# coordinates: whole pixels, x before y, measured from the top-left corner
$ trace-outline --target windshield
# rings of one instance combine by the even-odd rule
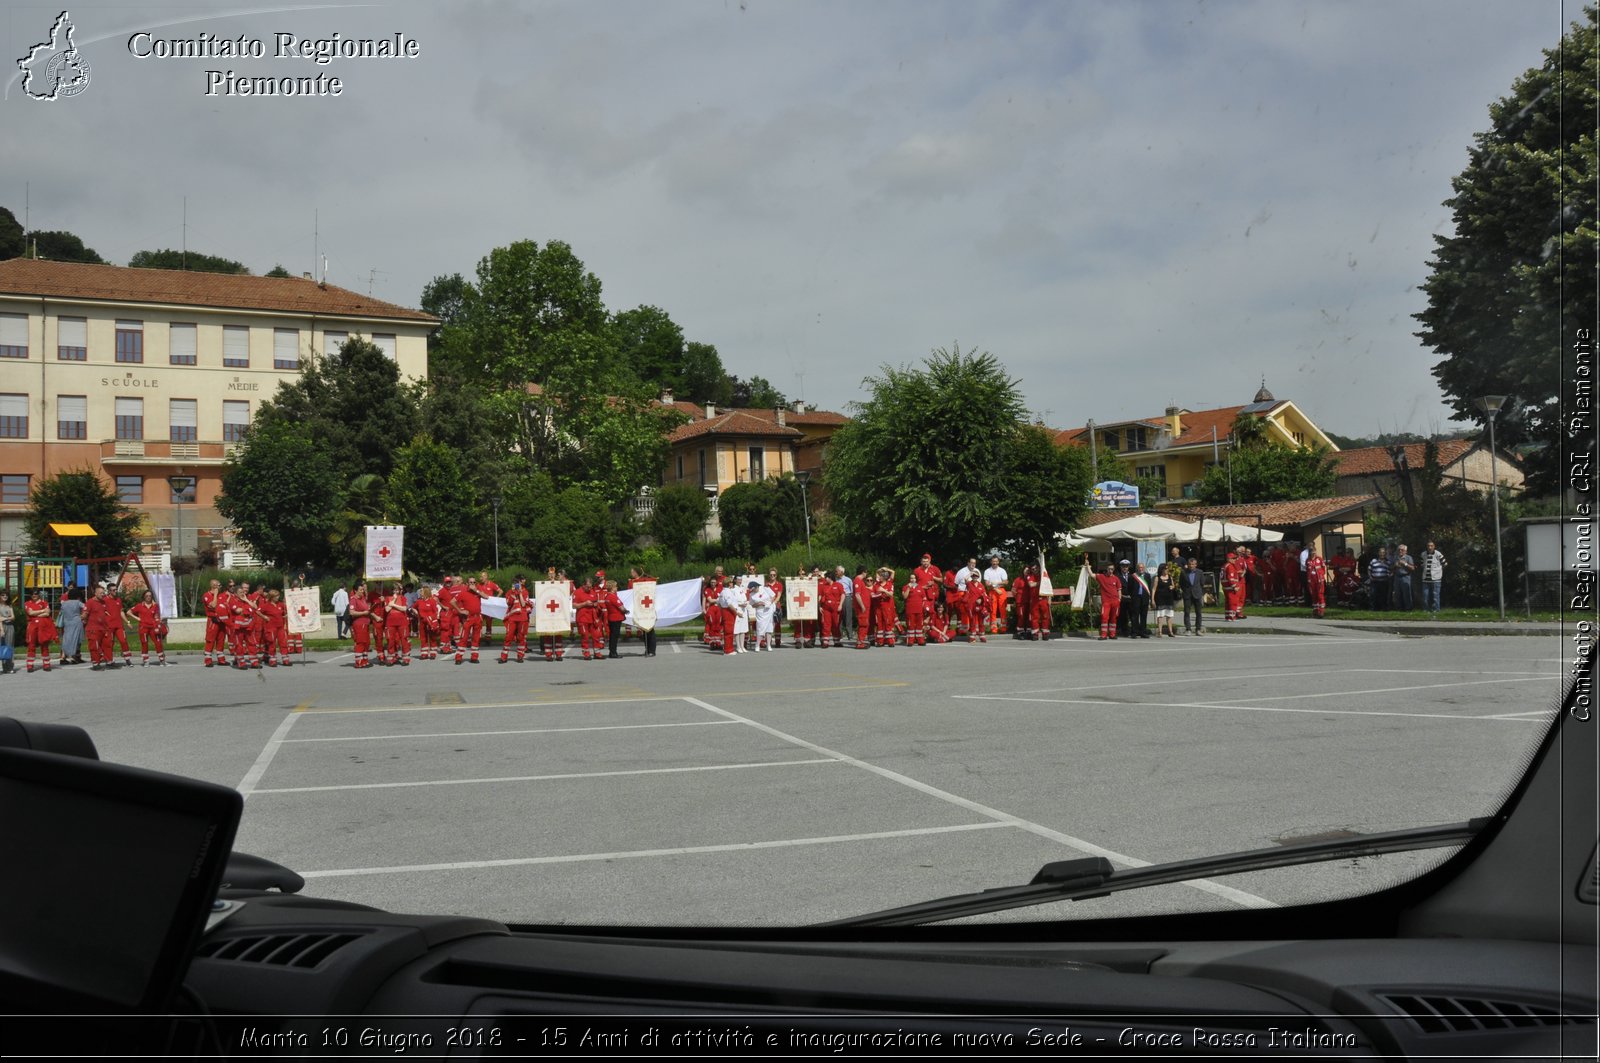
[[[1559,399],[1590,356],[1593,285],[1562,285],[1563,262],[1593,260],[1594,16],[1575,2],[837,4],[789,0],[649,3],[130,4],[13,16],[5,103],[14,151],[0,216],[0,531],[20,715],[89,728],[104,758],[235,785],[248,797],[236,847],[303,874],[308,895],[532,925],[801,925],[1027,880],[1052,861],[1104,856],[1118,869],[1492,816],[1523,776],[1593,617],[1593,553],[1572,524],[1593,487],[1572,469]],[[1348,896],[1405,882],[1456,852],[1448,847],[1246,872],[975,918],[1033,920],[1275,907]]]

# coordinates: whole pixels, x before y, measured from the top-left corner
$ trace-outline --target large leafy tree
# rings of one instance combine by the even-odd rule
[[[119,499],[113,487],[91,469],[61,472],[40,480],[32,486],[29,497],[29,508],[23,516],[24,550],[35,555],[54,555],[59,546],[48,526],[52,523],[82,523],[90,525],[97,534],[91,546],[97,556],[122,556],[135,549],[142,517]]]
[[[865,381],[872,397],[856,405],[857,417],[832,437],[823,483],[846,542],[881,556],[913,556],[928,548],[940,557],[967,556],[973,549],[1000,546],[1029,549],[1074,526],[1090,487],[1087,461],[1069,452],[1046,453],[1040,446],[1041,431],[1025,423],[1026,410],[1017,381],[1008,376],[992,353],[962,352],[959,347],[935,350],[920,369],[884,367],[880,375]]]
[[[641,306],[614,314],[611,323],[620,362],[627,367],[634,380],[651,389],[669,387],[676,393],[681,390],[681,375],[685,345],[682,329],[659,307]]]
[[[733,404],[731,380],[725,370],[718,351],[714,345],[692,341],[685,344],[677,397],[699,403],[712,402],[722,407]]]
[[[466,474],[451,448],[423,437],[397,451],[394,469],[387,483],[387,507],[403,517],[407,569],[436,575],[459,570],[476,562],[482,553],[483,533],[489,524]]]
[[[346,479],[340,473],[330,450],[322,440],[285,421],[256,422],[246,440],[223,473],[222,490],[215,505],[267,563],[319,567],[337,556],[330,542],[346,498]]]
[[[250,270],[242,263],[220,257],[197,252],[163,249],[154,251],[143,250],[136,253],[129,259],[128,266],[136,268],[153,268],[229,274],[248,274]],[[289,276],[285,270],[282,276]]]
[[[1559,422],[1562,352],[1584,327],[1592,330],[1598,313],[1593,273],[1597,245],[1596,128],[1600,113],[1600,61],[1596,8],[1590,7],[1540,66],[1529,70],[1514,82],[1511,94],[1490,105],[1490,129],[1475,136],[1467,167],[1452,182],[1453,233],[1439,238],[1426,283],[1427,309],[1417,315],[1423,327],[1418,336],[1442,356],[1433,371],[1458,419],[1484,422],[1476,401],[1487,394],[1511,395],[1513,403],[1498,416],[1498,442],[1511,448],[1527,443],[1553,444],[1565,435]],[[1529,484],[1536,490],[1555,487],[1562,448],[1549,444],[1528,459]]]
[[[42,259],[100,264],[106,264],[104,259],[91,248],[86,247],[81,238],[68,231],[35,231],[27,234],[26,239],[29,254],[37,251],[37,256]]]
[[[0,260],[24,256],[26,246],[23,226],[9,209],[0,206]]]
[[[792,475],[732,485],[718,499],[718,515],[723,545],[730,554],[749,558],[758,558],[791,545],[803,536],[805,515],[801,487]]]
[[[673,484],[661,488],[655,493],[648,528],[650,535],[662,546],[671,552],[676,560],[681,563],[687,559],[689,547],[702,532],[710,516],[710,502],[704,490],[696,486]]]
[[[550,566],[563,568],[576,579],[588,568],[621,560],[636,531],[617,510],[577,486],[559,490],[549,475],[539,470],[509,484],[505,493],[501,516],[501,529],[505,544],[503,555],[541,571]]]
[[[1261,445],[1233,447],[1225,462],[1208,468],[1197,493],[1203,503],[1214,504],[1290,501],[1331,496],[1336,486],[1337,477],[1330,451],[1324,447],[1313,448]]]

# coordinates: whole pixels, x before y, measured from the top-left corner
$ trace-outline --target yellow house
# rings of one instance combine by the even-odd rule
[[[1263,384],[1251,404],[1196,411],[1176,406],[1168,407],[1163,416],[1108,423],[1094,423],[1056,433],[1056,444],[1091,447],[1096,455],[1117,454],[1132,470],[1134,477],[1155,479],[1164,486],[1159,498],[1192,498],[1208,467],[1221,461],[1240,417],[1254,419],[1268,442],[1289,447],[1322,446],[1337,452],[1335,443],[1292,401],[1275,399]]]
[[[148,539],[172,541],[181,526],[175,554],[190,557],[226,530],[214,506],[223,467],[261,402],[272,397],[281,382],[296,379],[307,356],[334,351],[349,337],[363,336],[394,359],[404,380],[427,378],[427,336],[438,320],[426,314],[303,277],[272,278],[23,259],[0,261],[0,553],[16,552],[34,480],[83,467],[100,472],[130,507],[144,513]],[[194,485],[179,493],[168,477],[193,477]]]

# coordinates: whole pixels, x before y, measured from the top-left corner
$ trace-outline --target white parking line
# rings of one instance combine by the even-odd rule
[[[1538,676],[1450,683],[1441,683],[1385,688],[1375,688],[1359,690],[1314,692],[1301,694],[1229,699],[1234,702],[1244,703],[1331,697],[1352,697],[1369,694],[1400,692],[1430,689],[1449,688],[1519,682],[1536,682],[1549,683],[1553,676]]]
[[[1193,702],[1129,702],[1087,699],[1062,699],[958,695],[961,699],[1091,706],[1121,710],[1148,708],[1182,708],[1331,715],[1377,716],[1456,720],[1454,721],[1509,719],[1501,716],[1480,716],[1438,713],[1420,713],[1373,710],[1344,710],[1320,708],[1299,708],[1234,704]]]
[[[1100,856],[1126,867],[1147,867],[1151,862],[1127,856],[1042,825],[959,796],[893,771],[824,747],[723,709],[695,697],[685,697],[684,700],[723,717],[741,722],[772,736],[866,771],[1004,824],[1022,829],[1094,856]],[[1250,908],[1278,907],[1274,902],[1247,892],[1206,880],[1195,880],[1183,884]]]
[[[303,715],[303,710],[297,709],[288,714],[268,741],[238,787],[240,794],[246,798],[257,791],[255,786],[263,776],[298,716]]]
[[[820,837],[602,853],[502,859],[300,872],[305,879],[507,867],[705,854],[901,838],[948,833],[1006,828],[1011,825],[1002,822],[986,821],[981,823]]]
[[[279,794],[387,789],[545,781],[716,771],[833,763],[836,758],[815,759],[694,766],[690,767],[627,770],[506,777],[496,777],[314,786],[255,789],[254,794]]]
[[[418,738],[446,738],[601,731],[644,729],[655,728],[719,726],[731,724],[735,721],[709,720],[680,722],[624,725],[614,725],[483,731],[447,732],[306,738],[283,740],[285,744],[366,741]]]
[[[682,654],[682,648],[681,644],[677,642],[671,643],[672,652],[675,654]]]

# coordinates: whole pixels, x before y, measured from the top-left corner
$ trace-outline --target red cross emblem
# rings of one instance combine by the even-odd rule
[[[377,552],[380,557],[386,560],[392,551],[389,548],[385,543]]]
[[[641,600],[641,604],[644,608],[648,609],[653,607],[654,601],[652,597],[646,594]]]
[[[551,599],[545,606],[546,609],[553,614],[559,610],[560,606],[559,600]]]
[[[298,608],[297,612],[302,618],[308,615],[309,612],[308,608],[303,605]]]
[[[796,604],[802,608],[805,608],[808,602],[812,600],[810,596],[802,589],[795,597]]]

